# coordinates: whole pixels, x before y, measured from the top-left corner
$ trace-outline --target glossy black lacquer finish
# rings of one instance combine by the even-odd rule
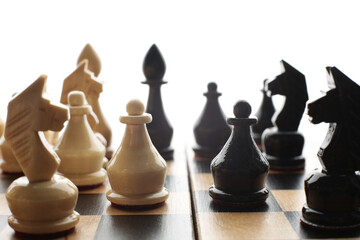
[[[234,112],[235,118],[228,118],[227,121],[230,125],[234,125],[232,133],[229,139],[219,154],[211,161],[211,170],[214,181],[214,185],[210,187],[209,192],[215,203],[221,203],[231,205],[251,205],[263,203],[268,196],[269,192],[265,185],[265,183],[269,168],[269,164],[256,145],[251,135],[250,126],[256,123],[256,118],[249,118],[251,111],[251,106],[245,101],[239,101],[234,107]]]
[[[215,157],[220,151],[228,139],[231,133],[231,128],[226,122],[225,116],[220,106],[218,99],[221,93],[217,92],[217,87],[216,83],[212,82],[208,84],[208,91],[204,95],[207,99],[206,104],[198,120],[195,125],[194,130],[194,134],[197,146],[196,144],[193,149],[197,157],[211,159]]]
[[[267,79],[263,81],[264,85],[261,91],[263,95],[263,98],[260,106],[258,110],[255,114],[255,115],[258,119],[258,120],[257,124],[253,125],[252,128],[252,134],[255,141],[260,149],[262,149],[261,136],[265,129],[269,128],[274,126],[272,120],[272,118],[275,112],[275,108],[273,104],[271,96],[266,95],[265,87],[268,80]]]
[[[318,152],[318,157],[323,167],[322,171],[313,171],[305,181],[305,189],[307,202],[302,209],[302,223],[306,226],[323,229],[340,230],[346,230],[360,227],[360,176],[358,172],[360,169],[360,87],[335,67],[328,67],[328,81],[330,89],[325,96],[308,105],[308,113],[314,124],[325,122],[329,123],[329,129],[324,141]]]
[[[262,143],[263,149],[272,169],[285,170],[302,169],[304,168],[305,160],[302,156],[302,151],[304,144],[304,138],[302,134],[297,131],[307,102],[308,98],[305,76],[300,72],[283,60],[280,63],[283,69],[283,73],[279,75],[272,81],[266,84],[267,93],[273,96],[278,94],[286,97],[285,103],[283,108],[277,116],[275,122],[275,127],[267,129],[263,132],[262,139]]]
[[[166,68],[165,63],[161,54],[159,50],[155,44],[150,48],[145,57],[143,64],[143,71],[146,79],[143,83],[149,85],[149,93],[147,105],[146,112],[151,114],[153,119],[151,123],[147,124],[147,129],[153,144],[162,156],[166,160],[173,158],[173,148],[170,146],[173,134],[173,129],[166,116],[163,106],[160,89],[162,84],[166,84],[167,82],[162,80],[165,73]]]

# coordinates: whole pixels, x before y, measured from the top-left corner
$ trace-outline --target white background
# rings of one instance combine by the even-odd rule
[[[224,111],[228,117],[232,117],[232,108],[237,100],[244,99],[250,102],[254,114],[259,106],[262,97],[260,91],[264,78],[272,78],[280,73],[279,62],[282,58],[306,75],[310,101],[321,96],[320,91],[327,91],[325,66],[336,66],[356,82],[360,82],[360,48],[360,8],[356,1],[215,1],[171,1],[0,1],[0,112],[2,119],[6,118],[7,104],[13,92],[18,92],[34,81],[41,74],[48,74],[48,92],[54,97],[54,101],[60,98],[62,82],[75,68],[78,55],[86,43],[90,43],[96,50],[102,61],[102,70],[98,78],[104,82],[104,90],[100,98],[106,117],[112,126],[115,149],[120,143],[124,127],[118,121],[119,114],[125,114],[125,105],[131,98],[140,98],[146,105],[148,86],[139,83],[145,79],[142,72],[142,61],[149,47],[156,42],[166,62],[167,69],[164,79],[170,82],[162,87],[165,110],[178,138],[185,142],[191,142],[192,128],[204,105],[205,99],[202,94],[206,89],[207,83],[213,81],[217,82],[219,91],[223,93],[220,101]],[[315,126],[309,123],[305,114],[300,130],[305,133],[307,143],[314,143],[311,153],[316,162],[316,151],[325,135],[326,123]],[[274,98],[277,109],[281,108],[281,96]]]

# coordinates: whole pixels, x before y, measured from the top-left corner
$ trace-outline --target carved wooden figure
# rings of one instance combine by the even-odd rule
[[[330,89],[325,96],[313,102],[308,105],[308,113],[311,118],[311,122],[315,124],[322,122],[329,123],[329,128],[326,136],[317,154],[322,166],[322,171],[317,170],[313,171],[305,181],[305,189],[307,202],[302,209],[302,217],[301,222],[306,226],[324,229],[341,230],[356,228],[360,228],[360,176],[358,171],[360,170],[360,86],[358,85],[335,67],[328,67],[327,70],[329,76],[328,83]]]
[[[127,105],[128,116],[121,116],[119,120],[127,126],[120,146],[109,163],[107,168],[111,189],[107,193],[107,198],[115,205],[130,207],[152,207],[160,205],[168,198],[169,192],[164,186],[167,168],[167,164],[153,145],[151,141],[145,124],[152,122],[152,117],[149,113],[144,113],[144,105],[138,100],[132,100]]]
[[[60,160],[53,149],[46,141],[43,131],[49,130],[56,131],[60,131],[63,127],[64,122],[68,119],[68,110],[63,106],[54,104],[42,96],[46,83],[46,75],[41,75],[35,82],[22,92],[16,95],[8,105],[8,114],[5,131],[5,138],[9,143],[17,160],[26,175],[17,179],[10,185],[6,193],[6,198],[10,209],[12,213],[9,217],[8,221],[10,226],[17,232],[29,234],[47,234],[63,232],[72,229],[79,221],[79,214],[73,211],[77,200],[78,190],[74,184],[65,177],[54,175],[57,169]]]
[[[194,127],[194,133],[196,144],[193,148],[196,156],[202,158],[213,159],[221,150],[228,139],[231,133],[231,127],[227,124],[225,116],[223,112],[219,103],[218,98],[222,95],[217,90],[217,84],[213,82],[208,84],[208,91],[204,95],[207,99],[204,109]]]
[[[86,104],[85,96],[83,92],[77,91],[73,91],[69,93],[68,100],[70,111],[70,119],[58,143],[55,147],[55,150],[61,160],[58,172],[62,175],[70,179],[76,186],[80,187],[97,186],[104,182],[106,178],[106,171],[102,168],[106,150],[105,146],[100,142],[91,128],[86,117],[91,113],[92,110],[90,105]]]
[[[228,205],[243,206],[255,205],[264,203],[269,195],[269,191],[265,185],[266,179],[269,169],[269,164],[256,145],[251,135],[250,126],[257,122],[257,118],[250,118],[251,110],[251,106],[245,101],[239,101],[234,107],[234,112],[235,118],[228,118],[227,122],[234,126],[230,137],[219,154],[211,161],[211,170],[214,181],[214,185],[210,187],[209,192],[210,196],[214,199],[215,203],[220,203]]]
[[[270,169],[287,170],[304,169],[305,159],[302,155],[302,152],[304,144],[304,138],[302,134],[297,131],[305,109],[308,98],[305,76],[303,74],[282,59],[281,64],[283,69],[283,73],[279,75],[272,81],[267,84],[267,91],[271,96],[279,94],[286,97],[285,103],[280,113],[276,116],[275,127],[266,129],[263,133],[262,138],[262,144],[265,155],[270,164]]]
[[[155,44],[151,46],[144,59],[143,66],[143,71],[146,78],[142,83],[149,85],[149,94],[147,103],[146,112],[153,116],[153,121],[147,125],[147,128],[151,139],[155,147],[164,158],[165,159],[173,159],[173,149],[171,146],[171,142],[173,134],[173,129],[165,114],[165,113],[161,96],[161,85],[168,83],[163,80],[166,68],[164,60],[159,50]]]
[[[262,133],[268,128],[270,128],[274,126],[273,121],[272,123],[272,118],[275,112],[275,108],[272,101],[272,97],[267,95],[267,93],[265,90],[266,85],[268,80],[266,78],[263,83],[263,88],[261,91],[263,95],[263,98],[260,106],[258,110],[255,114],[255,115],[258,119],[258,120],[257,124],[253,125],[252,128],[252,135],[260,150],[262,150],[262,145],[261,141]]]

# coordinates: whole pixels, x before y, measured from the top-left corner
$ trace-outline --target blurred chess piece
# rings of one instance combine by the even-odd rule
[[[221,150],[228,139],[231,133],[231,128],[226,122],[225,116],[222,110],[218,100],[219,96],[221,96],[221,93],[217,92],[217,84],[213,82],[208,84],[208,91],[204,95],[207,99],[205,106],[200,116],[195,125],[194,130],[194,134],[197,145],[193,147],[196,157],[208,159],[213,159]]]
[[[269,191],[265,185],[269,169],[269,164],[257,146],[251,135],[250,126],[257,122],[257,118],[250,118],[251,110],[251,106],[245,101],[238,101],[234,107],[234,112],[235,118],[228,118],[227,121],[230,125],[234,125],[231,136],[224,146],[220,153],[211,161],[211,168],[214,184],[210,187],[209,192],[215,203],[219,203],[227,205],[240,206],[250,206],[264,203],[269,195]]]
[[[126,124],[125,132],[120,146],[109,163],[107,168],[111,189],[107,193],[107,198],[115,205],[129,207],[151,207],[158,206],[163,203],[168,198],[169,192],[164,186],[167,168],[167,164],[153,145],[151,141],[145,124],[152,122],[152,117],[149,113],[144,113],[144,105],[138,100],[132,100],[127,104],[126,109],[129,116],[120,116],[120,122]]]
[[[103,143],[106,139],[106,156],[109,160],[112,157],[113,151],[111,147],[112,134],[110,126],[105,118],[99,103],[99,98],[100,94],[103,90],[103,83],[97,79],[101,69],[101,62],[98,56],[95,51],[90,44],[87,44],[82,51],[78,59],[77,64],[77,69],[72,73],[64,80],[60,103],[67,104],[67,97],[70,92],[76,90],[84,92],[87,101],[91,106],[93,111],[98,119],[98,124],[95,124],[94,121],[90,121],[90,125],[94,132],[102,135],[104,139],[100,139]]]
[[[360,127],[359,123],[360,115],[360,86],[358,85],[335,67],[327,67],[329,89],[325,96],[309,104],[308,105],[308,113],[311,118],[311,122],[315,124],[322,122],[329,123],[329,129],[325,138],[317,154],[322,166],[322,170],[314,170],[305,180],[306,203],[303,208],[301,221],[303,225],[315,228],[338,231],[354,229],[359,229],[360,225],[360,176],[359,172],[360,168]]]
[[[263,83],[263,88],[261,91],[263,95],[263,98],[260,106],[258,110],[255,114],[255,115],[258,119],[258,120],[257,124],[253,125],[252,128],[252,134],[255,141],[261,151],[263,147],[261,141],[262,133],[268,128],[270,128],[274,126],[272,120],[272,118],[275,112],[275,108],[272,101],[272,97],[267,95],[265,89],[268,80],[266,78]]]
[[[162,85],[167,83],[163,78],[166,68],[164,60],[159,50],[155,44],[151,46],[144,59],[143,66],[143,70],[146,80],[141,83],[149,85],[149,94],[147,103],[146,112],[153,116],[153,121],[147,125],[147,129],[149,133],[151,140],[155,147],[164,159],[168,160],[173,158],[173,154],[174,150],[171,146],[171,142],[173,134],[173,129],[165,114],[162,101],[160,89]]]
[[[55,147],[55,150],[61,160],[58,172],[62,175],[68,178],[78,187],[98,186],[104,182],[106,178],[106,171],[102,168],[106,150],[105,146],[100,142],[91,128],[86,117],[92,112],[91,106],[86,104],[85,96],[83,92],[77,91],[71,91],[68,96],[68,100],[70,111],[70,119],[58,143]]]
[[[37,80],[22,92],[16,95],[10,102],[8,106],[8,115],[5,130],[5,137],[11,147],[16,158],[24,172],[25,176],[17,179],[11,184],[7,190],[6,195],[7,202],[12,214],[8,219],[9,224],[15,231],[20,233],[40,235],[44,234],[65,233],[69,230],[73,229],[79,221],[79,214],[74,210],[78,195],[78,191],[75,185],[68,179],[54,174],[59,164],[60,160],[53,149],[46,141],[43,131],[49,130],[60,131],[68,117],[68,110],[63,106],[55,105],[42,96],[45,90],[46,80],[46,75],[41,75]]]
[[[265,155],[270,164],[270,169],[285,170],[292,170],[303,169],[305,164],[305,159],[302,155],[302,152],[304,144],[304,137],[298,130],[299,125],[305,109],[308,96],[305,78],[303,74],[283,60],[280,63],[283,69],[283,73],[279,75],[272,81],[266,84],[267,91],[271,96],[278,95],[278,94],[286,97],[285,103],[280,113],[276,116],[275,127],[266,129],[263,133],[262,138],[262,144]]]

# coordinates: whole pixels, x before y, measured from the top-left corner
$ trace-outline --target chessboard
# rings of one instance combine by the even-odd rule
[[[163,206],[153,209],[136,211],[116,208],[110,204],[105,195],[110,186],[108,180],[100,187],[80,192],[75,210],[81,214],[80,222],[72,233],[55,239],[338,239],[355,239],[360,238],[360,231],[342,232],[321,232],[307,229],[301,226],[300,221],[302,207],[305,202],[305,198],[303,182],[307,175],[314,167],[311,163],[310,157],[305,171],[297,171],[284,173],[277,171],[270,171],[267,180],[267,185],[270,190],[270,195],[265,205],[243,209],[224,206],[215,204],[207,192],[213,180],[210,171],[210,161],[195,158],[191,147],[180,144],[176,144],[174,160],[167,160],[168,170],[165,185],[170,191],[169,198]],[[7,219],[10,212],[5,197],[6,188],[19,176],[0,174],[0,239],[27,239],[16,235],[14,231],[7,223]]]
[[[191,206],[190,195],[185,152],[181,148],[175,151],[174,159],[167,161],[168,170],[165,183],[165,187],[170,191],[169,197],[164,205],[158,208],[146,210],[129,210],[113,207],[106,197],[106,192],[110,189],[110,185],[108,181],[99,187],[79,192],[78,200],[75,210],[81,215],[79,224],[77,224],[73,232],[63,237],[55,238],[58,239],[144,239],[194,239],[194,233]],[[5,193],[12,181],[19,177],[18,175],[10,175],[0,174],[0,239],[25,239],[15,235],[14,230],[7,224],[7,217],[11,214],[6,202]]]

